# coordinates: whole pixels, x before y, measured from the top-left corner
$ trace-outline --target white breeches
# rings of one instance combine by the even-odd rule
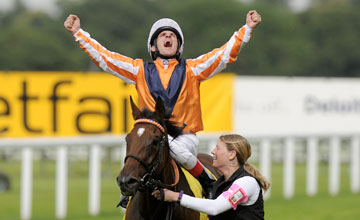
[[[197,162],[197,158],[196,156],[198,152],[199,145],[199,141],[196,135],[194,134],[183,134],[174,139],[172,136],[168,135],[168,137],[170,148],[170,155],[179,163],[187,169],[191,169],[195,166]]]

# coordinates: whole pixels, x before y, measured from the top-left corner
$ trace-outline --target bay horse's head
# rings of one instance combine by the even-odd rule
[[[130,132],[126,137],[126,156],[124,161],[124,165],[117,179],[117,182],[120,187],[122,194],[127,195],[134,195],[139,190],[143,190],[146,188],[154,188],[154,179],[159,177],[170,159],[169,156],[168,133],[175,137],[181,134],[181,129],[177,127],[171,122],[166,114],[165,106],[161,98],[156,99],[155,112],[152,112],[146,109],[140,110],[134,103],[131,97],[130,98],[133,118],[135,120],[133,129]]]

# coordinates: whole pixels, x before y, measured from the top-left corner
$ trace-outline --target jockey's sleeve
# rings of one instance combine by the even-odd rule
[[[232,35],[228,42],[227,42],[222,46],[213,50],[194,59],[188,59],[187,62],[195,76],[200,81],[208,79],[214,75],[220,72],[227,67],[228,64],[235,62],[237,58],[240,51],[244,46],[249,41],[251,37],[252,29],[246,25],[244,25]]]
[[[133,59],[118,53],[112,52],[108,50],[104,47],[101,44],[91,37],[89,33],[81,29],[74,34],[75,41],[77,41],[86,54],[90,57],[97,66],[105,71],[110,73],[115,76],[120,78],[126,82],[131,84],[135,84],[138,73],[140,71],[143,69],[143,59]]]
[[[184,195],[181,200],[181,205],[188,208],[205,213],[209,215],[217,215],[226,211],[232,208],[235,210],[237,207],[237,205],[250,205],[254,204],[257,199],[259,192],[260,188],[256,181],[253,177],[246,176],[235,180],[229,189],[225,191],[214,200],[210,199],[205,199],[192,197],[187,195]]]

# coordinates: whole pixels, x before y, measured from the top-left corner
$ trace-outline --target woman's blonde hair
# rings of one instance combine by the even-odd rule
[[[251,154],[251,148],[250,144],[247,140],[247,139],[237,134],[227,134],[219,136],[219,139],[226,144],[227,148],[229,151],[234,150],[236,151],[236,157],[241,167],[243,164],[246,171],[260,182],[261,186],[264,190],[266,190],[270,187],[270,183],[265,179],[257,168],[248,162],[248,158],[250,158]]]

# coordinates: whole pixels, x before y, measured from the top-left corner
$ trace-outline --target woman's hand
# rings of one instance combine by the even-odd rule
[[[164,201],[171,202],[176,202],[179,196],[179,193],[177,192],[172,191],[167,189],[163,189],[164,191]],[[161,200],[161,197],[160,190],[156,190],[152,192],[152,194],[156,199]]]

